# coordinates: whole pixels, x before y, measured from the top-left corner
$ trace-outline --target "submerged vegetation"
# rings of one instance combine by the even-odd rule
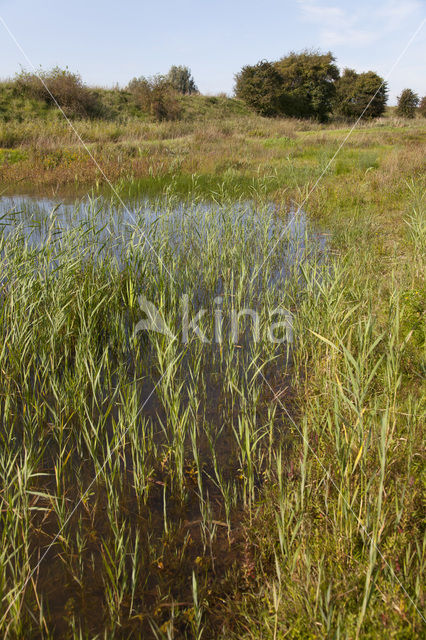
[[[13,84],[3,84],[0,93],[1,269],[0,430],[0,636],[8,638],[214,638],[231,639],[421,637],[423,631],[425,548],[422,505],[425,350],[425,195],[424,162],[425,120],[387,116],[351,129],[346,124],[263,118],[250,113],[241,101],[219,96],[179,95],[180,120],[156,122],[137,105],[136,92],[97,90],[104,117],[73,119],[74,132],[52,107],[32,95],[16,95]],[[143,299],[155,304],[170,333],[142,330]],[[291,317],[291,335],[281,326],[283,341],[270,340],[279,310]],[[67,207],[60,200],[90,187],[92,196]],[[232,333],[231,315],[249,308],[258,315],[240,316],[238,337]],[[5,197],[38,189],[49,201]],[[186,308],[192,320],[199,313],[199,332],[183,329]]]

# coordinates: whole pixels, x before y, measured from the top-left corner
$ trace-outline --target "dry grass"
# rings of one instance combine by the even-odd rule
[[[194,174],[215,176],[217,182],[232,177],[243,185],[272,176],[269,191],[271,196],[279,189],[294,189],[317,177],[349,130],[330,125],[291,120],[265,119],[253,116],[192,122],[184,121],[152,123],[136,119],[121,123],[102,121],[75,121],[74,126],[105,174],[112,182],[156,177],[182,179]],[[105,182],[103,176],[65,121],[57,119],[45,122],[37,120],[20,123],[0,124],[0,147],[22,152],[18,161],[4,152],[1,167],[1,188],[14,191],[19,183],[25,189],[28,185],[60,189],[71,184],[78,189]],[[389,118],[372,123],[364,123],[352,133],[339,157],[338,170],[345,171],[345,159],[350,151],[359,157],[366,170],[370,162],[368,153],[375,155],[378,163],[405,162],[404,155],[418,155],[425,138],[425,120],[405,121]],[[391,160],[388,152],[391,146],[398,154]],[[346,166],[350,166],[354,158],[349,158]]]

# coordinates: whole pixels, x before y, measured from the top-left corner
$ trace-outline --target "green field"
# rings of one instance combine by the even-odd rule
[[[0,91],[1,288],[0,601],[0,634],[6,638],[204,638],[277,640],[283,638],[420,638],[424,632],[424,565],[425,282],[426,231],[424,154],[426,119],[400,120],[392,115],[357,126],[262,118],[249,113],[239,101],[223,97],[185,96],[183,118],[158,124],[138,112],[125,92],[104,91],[105,118],[71,121],[87,149],[56,110],[14,96],[5,82]],[[173,336],[135,329],[142,318],[140,295],[157,306]],[[277,308],[291,315],[293,341],[273,342],[267,336]],[[255,340],[250,319],[233,340],[231,314],[249,308],[257,311],[259,338]],[[204,343],[192,330],[184,341],[182,296],[187,296],[191,319],[204,308],[198,327],[210,341]],[[223,318],[222,337],[216,341],[217,322]],[[288,223],[295,211],[299,230]]]

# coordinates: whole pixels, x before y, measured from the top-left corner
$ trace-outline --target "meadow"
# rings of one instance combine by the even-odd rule
[[[1,217],[1,409],[0,631],[4,638],[215,638],[232,639],[421,637],[424,632],[424,486],[425,266],[426,234],[424,162],[425,120],[388,117],[358,126],[339,149],[351,126],[264,118],[247,113],[238,102],[194,96],[180,121],[157,123],[128,114],[114,120],[72,120],[99,168],[62,118],[52,112],[0,121],[0,184],[4,197],[28,194],[51,199],[49,204],[30,198],[3,201]],[[134,329],[143,316],[140,295],[156,305],[173,335]],[[275,342],[266,337],[277,308],[291,314],[293,339]],[[192,331],[182,339],[182,297],[186,295],[191,316],[205,308],[198,325],[211,342],[204,342]],[[232,312],[249,308],[258,312],[259,339],[254,339],[252,322],[241,318],[241,333],[235,341],[228,322]],[[223,319],[221,340],[212,337]]]

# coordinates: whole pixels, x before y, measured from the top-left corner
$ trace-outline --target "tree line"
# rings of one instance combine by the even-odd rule
[[[299,53],[292,52],[275,62],[263,60],[254,65],[245,65],[235,77],[235,96],[245,102],[248,107],[263,117],[290,117],[314,119],[325,123],[330,117],[340,117],[351,120],[362,118],[377,118],[385,112],[388,95],[387,82],[373,71],[359,73],[352,69],[347,68],[340,73],[334,54],[305,50]],[[84,84],[79,74],[55,67],[49,71],[34,73],[23,71],[16,76],[15,83],[19,92],[53,105],[59,105],[69,117],[103,117],[102,108],[96,97],[96,93]],[[178,119],[181,114],[181,105],[177,96],[199,93],[190,69],[185,66],[172,66],[167,74],[133,78],[126,87],[138,107],[158,121]],[[426,97],[421,98],[410,89],[405,89],[398,98],[397,114],[404,117],[414,117],[417,112],[426,117]]]
[[[254,65],[245,65],[235,77],[235,94],[258,114],[268,117],[281,116],[316,119],[323,122],[329,119],[331,115],[351,119],[380,117],[385,112],[388,96],[388,86],[386,81],[373,71],[359,73],[352,69],[346,68],[340,73],[333,54],[306,50],[299,53],[293,52],[277,61],[271,62],[263,60]],[[413,117],[420,103],[420,113],[426,116],[426,97],[421,100],[411,89],[405,89],[398,99],[397,114],[406,117]]]

